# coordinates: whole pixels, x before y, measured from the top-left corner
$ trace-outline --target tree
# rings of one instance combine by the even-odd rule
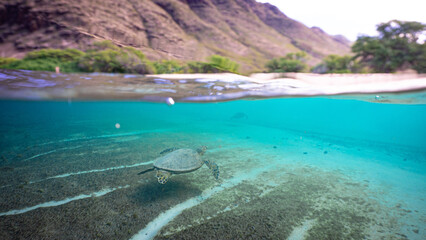
[[[174,60],[160,60],[162,61],[154,62],[153,64],[156,70],[155,72],[158,74],[178,73],[182,73],[184,69],[184,67],[178,62]]]
[[[267,67],[269,72],[301,72],[306,71],[308,67],[306,63],[305,63],[307,59],[307,54],[304,52],[299,52],[297,53],[288,53],[285,57],[277,58],[271,60],[266,63],[266,67]]]
[[[412,43],[418,41],[420,35],[424,33],[426,25],[418,22],[401,21],[397,20],[393,20],[386,23],[379,24],[377,27],[377,31],[379,32],[379,36],[383,39],[389,39],[402,38],[407,40]]]
[[[0,59],[0,64],[2,68],[13,69],[24,69],[28,70],[49,71],[55,71],[56,66],[61,68],[61,72],[72,72],[79,71],[77,63],[80,58],[86,54],[81,51],[74,49],[42,49],[29,52],[24,58],[19,60],[10,58]]]
[[[321,63],[312,68],[312,72],[317,73],[356,73],[365,72],[365,69],[362,69],[358,61],[356,60],[351,56],[347,55],[341,56],[332,54],[325,57]]]
[[[352,72],[351,69],[352,57],[347,55],[346,56],[330,55],[324,59],[324,62],[327,68],[327,73],[348,73]]]
[[[152,63],[147,59],[143,53],[138,50],[131,47],[125,47],[121,48],[108,41],[95,42],[93,48],[88,50],[84,56],[79,59],[78,63],[78,67],[85,72],[103,72],[126,73],[132,73],[147,74],[154,73],[155,69]]]
[[[422,43],[420,46],[417,50],[418,52],[414,55],[418,56],[416,61],[413,61],[412,66],[418,73],[426,73],[426,44]]]
[[[418,22],[410,22],[393,20],[386,23],[378,24],[377,29],[379,36],[377,37],[365,36],[360,36],[356,41],[352,47],[352,51],[356,54],[354,59],[360,59],[361,63],[369,67],[376,72],[393,72],[400,69],[409,68],[413,68],[420,72],[426,72],[424,60],[426,59],[425,43],[420,41],[422,35],[426,37],[426,25]]]
[[[239,66],[237,63],[225,57],[218,55],[213,55],[208,58],[209,62],[208,62],[212,67],[217,69],[221,72],[230,72],[237,73]]]
[[[185,71],[189,73],[217,73],[228,72],[237,73],[239,66],[237,63],[225,57],[217,55],[213,55],[208,58],[208,62],[193,61],[186,64],[186,69]]]

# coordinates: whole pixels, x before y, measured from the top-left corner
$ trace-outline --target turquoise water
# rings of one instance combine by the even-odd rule
[[[267,99],[254,101],[244,100],[216,103],[177,103],[171,106],[161,103],[114,101],[0,101],[0,239],[7,239],[207,239],[380,239],[426,239],[426,233],[426,105],[387,104],[321,97],[306,98]],[[208,147],[205,158],[216,162],[221,170],[219,180],[215,180],[206,166],[187,174],[172,175],[165,185],[159,184],[153,172],[140,175],[136,173],[150,167],[163,150],[174,147],[195,149],[203,144]]]

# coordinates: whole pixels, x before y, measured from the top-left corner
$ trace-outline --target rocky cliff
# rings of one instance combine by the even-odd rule
[[[343,36],[330,36],[317,27],[310,28],[288,17],[274,6],[269,4],[259,3],[254,0],[72,0],[0,0],[0,56],[20,57],[30,50],[45,48],[76,48],[84,50],[94,41],[108,39],[121,46],[132,46],[141,50],[151,59],[205,60],[208,55],[217,54],[226,56],[240,63],[243,71],[260,71],[267,60],[301,50],[308,52],[311,57],[311,64],[316,63],[323,57],[329,54],[344,54],[350,51],[349,43]]]

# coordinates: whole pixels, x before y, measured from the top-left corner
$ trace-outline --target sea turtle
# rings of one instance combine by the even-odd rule
[[[173,174],[178,174],[191,172],[197,170],[205,164],[209,167],[213,175],[217,180],[219,176],[219,168],[216,163],[209,160],[202,160],[201,157],[205,152],[207,148],[206,146],[203,146],[196,150],[189,149],[177,149],[171,148],[166,151],[161,152],[170,152],[158,158],[154,161],[153,167],[145,170],[137,174],[139,175],[155,170],[156,170],[156,176],[160,184],[165,184],[170,176]]]

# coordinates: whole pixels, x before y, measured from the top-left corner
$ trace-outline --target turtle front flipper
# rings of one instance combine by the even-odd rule
[[[205,162],[205,163],[209,168],[212,172],[212,173],[216,180],[217,179],[218,179],[220,173],[218,165],[215,162],[208,160],[203,161]]]
[[[157,178],[159,183],[161,184],[165,184],[168,180],[168,179],[171,175],[171,173],[167,171],[159,170],[157,170],[156,175]]]
[[[154,170],[156,168],[153,167],[148,169],[147,169],[138,173],[138,175],[140,175]]]

